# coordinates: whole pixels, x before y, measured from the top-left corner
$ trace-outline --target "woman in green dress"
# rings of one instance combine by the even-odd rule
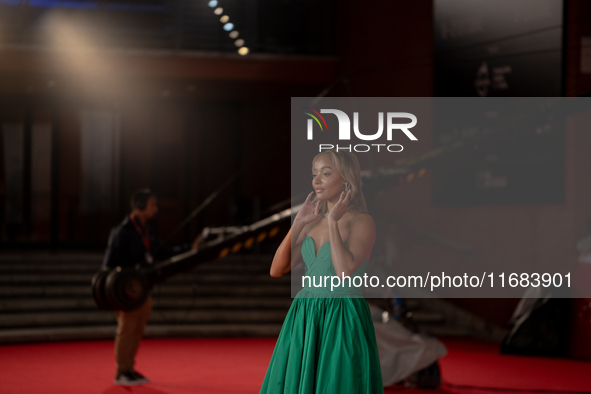
[[[274,257],[270,272],[272,277],[279,277],[290,272],[292,268],[303,261],[306,276],[312,278],[304,281],[303,288],[294,299],[285,320],[267,371],[260,393],[337,394],[368,394],[383,393],[382,378],[374,328],[367,303],[361,295],[362,289],[354,286],[355,281],[349,282],[345,277],[363,276],[375,239],[375,225],[373,219],[368,215],[365,200],[361,190],[361,175],[357,158],[349,152],[337,152],[330,150],[317,155],[312,162],[312,183],[316,196],[313,200],[311,192],[296,216],[290,231],[283,240]],[[326,286],[317,287],[320,280],[326,276],[344,277],[345,285],[331,289],[330,280]]]

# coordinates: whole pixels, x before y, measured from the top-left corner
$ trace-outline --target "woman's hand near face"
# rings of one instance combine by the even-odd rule
[[[346,195],[342,192],[338,200],[333,207],[329,213],[328,217],[329,221],[338,222],[342,218],[346,211],[350,201],[350,197],[351,191],[349,190]]]
[[[296,216],[293,224],[290,230],[275,253],[273,261],[271,265],[270,274],[273,277],[280,277],[291,271],[292,265],[292,261],[296,266],[301,260],[301,245],[303,241],[303,231],[307,224],[315,221],[318,217],[319,207],[317,199],[310,201],[313,193],[310,193],[302,207],[298,212]],[[296,244],[292,245],[292,237]]]
[[[311,192],[308,196],[306,200],[301,208],[298,212],[294,220],[300,222],[305,225],[314,221],[318,218],[319,206],[319,202],[317,198],[314,198],[311,202],[310,200],[314,192]]]

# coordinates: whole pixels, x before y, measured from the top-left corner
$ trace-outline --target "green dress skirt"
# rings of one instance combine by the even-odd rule
[[[330,287],[315,287],[311,280],[294,298],[283,325],[276,344],[260,393],[276,394],[280,393],[317,394],[366,394],[383,393],[382,378],[374,328],[367,302],[360,294],[360,288],[350,287],[340,287],[331,291]],[[318,279],[326,275],[336,275],[331,258],[329,242],[325,243],[316,257],[313,238],[305,237],[302,247],[302,255],[306,270],[306,275]],[[366,260],[353,276],[362,276],[365,270]]]

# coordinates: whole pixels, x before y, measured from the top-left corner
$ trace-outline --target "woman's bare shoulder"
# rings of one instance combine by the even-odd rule
[[[350,235],[349,237],[350,241],[349,245],[350,251],[356,255],[369,257],[376,238],[376,227],[373,219],[369,214],[358,212],[351,220],[349,228],[350,230]]]
[[[353,225],[358,226],[356,225],[365,226],[375,226],[375,222],[372,216],[367,213],[357,212],[356,212],[354,216],[352,218],[350,224]]]

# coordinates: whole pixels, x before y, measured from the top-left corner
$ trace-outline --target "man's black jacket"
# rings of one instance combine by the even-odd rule
[[[111,231],[103,263],[103,267],[114,268],[118,266],[123,267],[134,267],[138,265],[143,268],[150,265],[146,260],[146,248],[142,240],[142,236],[139,234],[129,216],[127,216],[120,224]],[[159,239],[153,227],[149,226],[149,231],[150,251],[155,261],[164,260],[174,255],[188,250],[190,246],[186,245],[172,248]],[[140,220],[136,215],[135,220],[145,235],[145,229],[141,224]]]

